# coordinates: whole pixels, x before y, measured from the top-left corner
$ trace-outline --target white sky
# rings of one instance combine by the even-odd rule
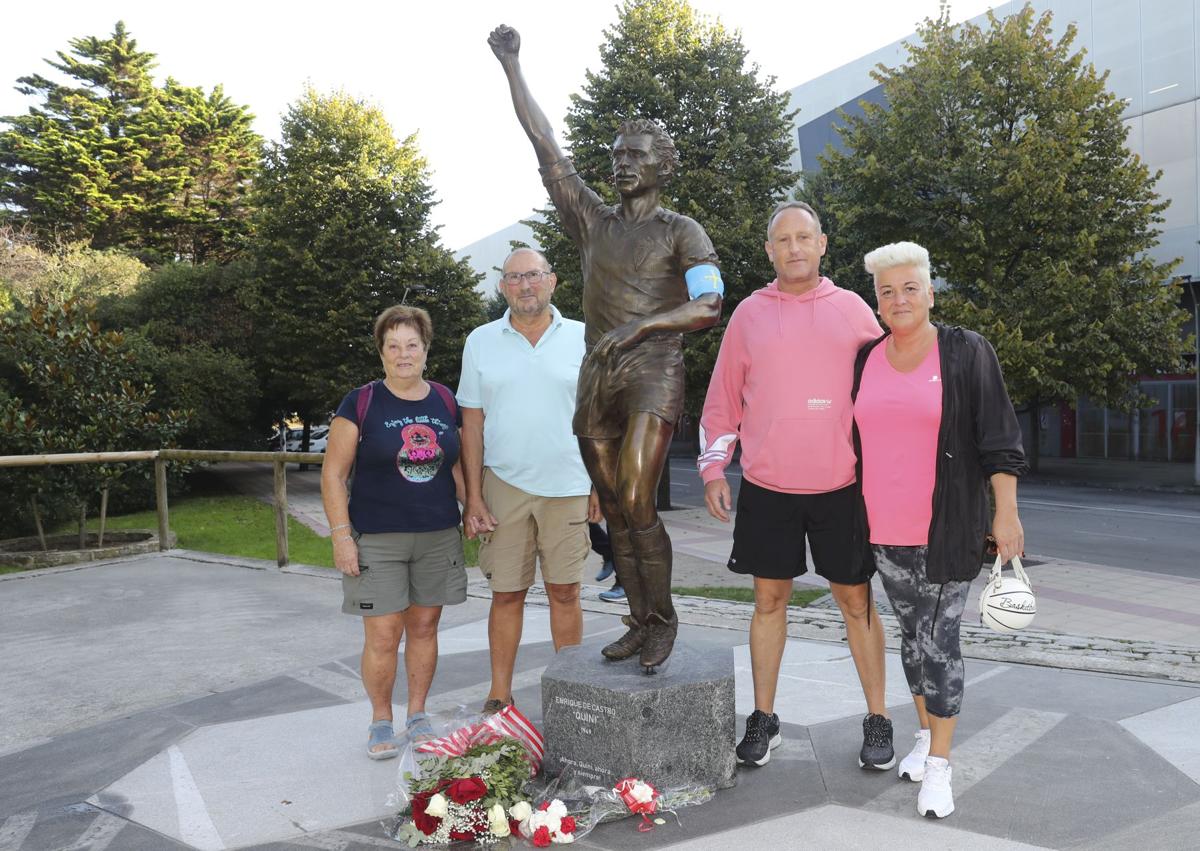
[[[398,138],[417,131],[420,147],[430,164],[439,204],[433,214],[446,246],[455,250],[524,217],[545,202],[534,155],[512,112],[504,76],[486,44],[487,33],[500,22],[516,27],[522,35],[522,64],[533,93],[560,133],[570,93],[581,90],[587,69],[598,70],[603,30],[617,19],[616,0],[452,0],[448,2],[281,2],[213,0],[202,4],[138,0],[58,0],[54,2],[10,4],[0,20],[0,115],[23,113],[32,102],[11,88],[18,76],[51,71],[42,60],[65,48],[70,37],[108,35],[118,19],[124,20],[140,48],[158,54],[157,79],[168,77],[209,90],[220,82],[233,100],[251,107],[259,133],[277,139],[280,115],[309,82],[323,91],[338,88],[382,106]],[[749,56],[782,92],[911,33],[920,19],[937,15],[938,0],[845,0],[817,3],[770,0],[692,0],[694,7],[742,33]],[[954,20],[973,17],[993,5],[986,0],[953,0]]]

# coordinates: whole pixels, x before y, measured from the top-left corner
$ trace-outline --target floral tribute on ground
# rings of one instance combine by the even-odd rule
[[[497,714],[461,724],[440,738],[411,744],[405,755],[416,758],[414,770],[403,774],[402,800],[407,803],[387,827],[389,836],[412,847],[463,842],[486,847],[511,847],[514,843],[542,847],[574,843],[602,823],[640,815],[637,830],[646,832],[666,823],[664,815],[679,820],[677,809],[708,802],[716,790],[698,786],[661,789],[637,777],[624,778],[613,787],[593,785],[568,771],[554,778],[538,777],[545,745],[540,732],[511,705]]]
[[[648,817],[657,812],[660,793],[655,787],[637,778],[629,777],[618,782],[613,790],[632,814],[639,815],[643,818],[638,827],[639,831],[645,832],[653,829],[655,823],[664,823],[660,818],[654,822]]]
[[[397,816],[389,832],[391,837],[414,847],[421,845],[444,845],[460,841],[491,845],[519,830],[521,822],[533,811],[523,791],[527,781],[539,771],[544,745],[542,735],[511,705],[500,713],[454,730],[449,735],[419,744],[415,749],[418,760],[418,772],[405,774],[409,797],[408,806]],[[513,810],[523,818],[511,817]]]
[[[421,777],[409,777],[411,796],[409,807],[398,816],[391,833],[392,837],[414,847],[422,844],[443,845],[458,841],[467,841],[491,844],[511,834],[513,827],[507,812],[518,803],[527,803],[521,792],[530,775],[525,748],[516,739],[504,739],[494,743],[470,746],[460,757],[434,756],[421,761]]]

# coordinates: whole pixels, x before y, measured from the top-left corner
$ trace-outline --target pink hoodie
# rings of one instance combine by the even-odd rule
[[[741,467],[745,478],[762,487],[785,493],[824,493],[844,487],[855,481],[855,461],[851,433],[853,411],[850,397],[855,356],[861,345],[882,335],[882,330],[864,299],[823,277],[816,288],[799,296],[780,292],[776,280],[742,300],[729,321],[710,382],[701,419],[699,469],[705,483],[721,478],[739,439],[742,443]]]

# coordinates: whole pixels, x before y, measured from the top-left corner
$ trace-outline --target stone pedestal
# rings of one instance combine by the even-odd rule
[[[636,658],[614,663],[602,658],[599,650],[608,640],[599,640],[558,652],[542,677],[543,727],[546,744],[544,771],[553,776],[569,769],[577,779],[590,784],[609,786],[632,775],[662,788],[697,785],[724,789],[735,784],[735,697],[733,651],[729,648],[677,642],[669,662],[652,675],[646,675]]]

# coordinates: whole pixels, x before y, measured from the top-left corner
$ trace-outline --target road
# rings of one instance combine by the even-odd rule
[[[1183,494],[1152,493],[1028,483],[1019,485],[1020,516],[1026,533],[1026,547],[1031,556],[1041,555],[1115,567],[1128,567],[1155,573],[1200,578],[1200,497]],[[685,458],[671,458],[672,503],[675,508],[703,508],[703,490],[693,462]],[[740,476],[732,471],[729,477],[735,500]]]

